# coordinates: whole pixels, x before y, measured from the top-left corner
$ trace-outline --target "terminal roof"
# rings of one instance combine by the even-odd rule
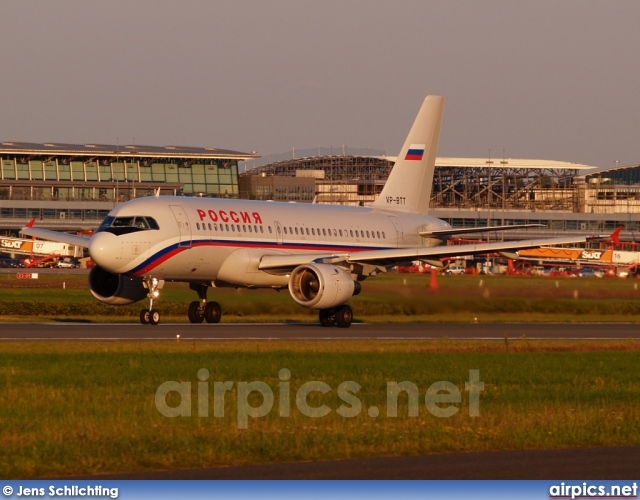
[[[205,159],[226,158],[240,160],[259,158],[256,153],[247,153],[215,148],[203,148],[179,146],[112,145],[96,144],[81,145],[58,143],[49,143],[1,142],[0,147],[0,154],[30,155],[53,154],[63,156],[89,155],[94,156],[112,156],[116,155],[142,157],[160,157],[201,158]]]

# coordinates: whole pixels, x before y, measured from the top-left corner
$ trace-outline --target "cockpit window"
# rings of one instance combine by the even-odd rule
[[[111,216],[107,216],[101,224],[98,229],[98,231],[103,230],[101,229],[106,228],[110,227],[115,218]]]
[[[133,227],[134,225],[134,217],[118,217],[113,221],[112,226],[115,227]]]
[[[107,216],[96,232],[105,231],[118,235],[125,234],[142,230],[158,230],[159,226],[155,219],[145,216],[137,216],[119,217]]]

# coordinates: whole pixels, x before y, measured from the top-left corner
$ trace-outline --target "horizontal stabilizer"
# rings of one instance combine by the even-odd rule
[[[518,225],[511,225],[491,226],[468,228],[454,228],[442,230],[424,231],[419,232],[419,235],[425,237],[464,234],[485,232],[498,231],[502,231],[518,229],[523,229],[537,227],[546,227],[542,224],[520,224]]]
[[[33,226],[33,220],[19,232],[25,235],[52,241],[74,245],[79,247],[88,248],[90,239],[90,237],[71,234],[57,231],[35,228]]]

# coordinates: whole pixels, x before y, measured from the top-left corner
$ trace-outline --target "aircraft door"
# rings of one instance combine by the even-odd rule
[[[402,224],[399,219],[395,216],[389,216],[389,218],[393,224],[394,227],[396,232],[397,238],[397,242],[396,246],[401,247],[403,243],[404,237],[404,232]]]
[[[276,232],[276,236],[277,244],[283,244],[283,232],[281,224],[277,221],[274,221],[275,228]]]
[[[176,219],[180,238],[179,243],[179,247],[192,247],[192,236],[190,223],[185,211],[181,205],[169,205]]]

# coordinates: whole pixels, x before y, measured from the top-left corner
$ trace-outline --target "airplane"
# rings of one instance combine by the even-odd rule
[[[381,194],[372,204],[362,207],[192,197],[152,196],[135,199],[115,206],[91,237],[36,228],[34,218],[20,231],[27,235],[85,247],[96,265],[89,273],[89,287],[96,300],[113,305],[129,304],[149,297],[149,307],[141,310],[140,323],[156,325],[161,321],[155,304],[166,281],[187,282],[199,297],[187,307],[190,323],[218,323],[222,315],[220,303],[206,299],[210,287],[233,287],[287,289],[295,303],[318,312],[320,324],[325,327],[350,327],[354,313],[347,303],[351,297],[360,293],[362,281],[404,263],[420,260],[440,268],[445,257],[496,252],[515,257],[518,249],[585,242],[587,238],[581,236],[520,241],[455,245],[443,245],[452,235],[540,226],[535,224],[455,229],[444,221],[428,215],[429,203],[445,99],[441,96],[426,96]]]

